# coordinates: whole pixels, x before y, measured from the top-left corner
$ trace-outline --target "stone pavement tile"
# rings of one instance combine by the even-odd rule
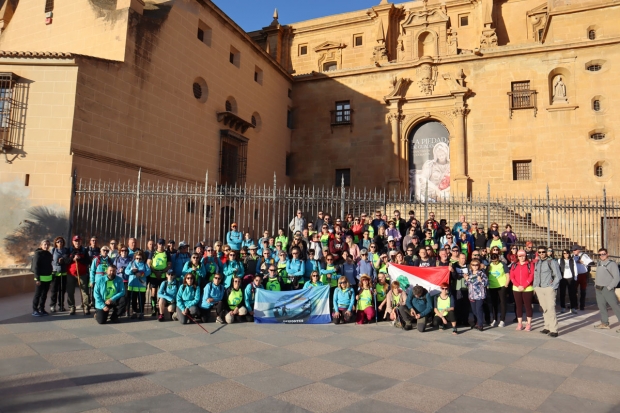
[[[357,346],[364,343],[368,342],[368,340],[362,339],[348,335],[344,334],[331,334],[333,335],[323,338],[315,338],[314,340],[320,342],[324,344],[335,346],[341,348],[349,348]]]
[[[398,380],[407,380],[424,373],[431,369],[430,368],[391,359],[383,359],[376,362],[359,368],[359,370]]]
[[[200,407],[213,413],[219,413],[265,398],[264,394],[233,381],[229,380],[214,383],[204,386],[184,391],[178,393],[178,395]]]
[[[207,334],[196,326],[192,326],[199,331],[195,334],[187,335],[190,337],[197,340],[202,341],[207,344],[216,344],[237,341],[241,338],[239,337],[241,336],[227,332],[228,325],[221,325],[217,324],[218,327],[212,329],[206,328],[211,334]]]
[[[482,383],[484,379],[465,374],[466,370],[460,373],[447,373],[443,371],[433,369],[425,372],[406,381],[413,383],[451,392],[457,394],[464,394],[476,386]]]
[[[605,369],[601,369],[589,366],[584,366],[580,365],[573,372],[571,376],[585,381],[604,383],[614,383],[620,386],[620,373],[613,371]]]
[[[393,345],[380,343],[376,342],[368,342],[357,346],[352,348],[353,350],[381,357],[388,357],[399,354],[406,349],[405,348]]]
[[[545,349],[541,347],[533,350],[527,355],[530,356],[542,358],[546,360],[553,361],[564,362],[576,364],[580,364],[587,357],[587,353],[571,353],[559,350],[555,350]]]
[[[421,339],[427,333],[421,333],[408,331],[407,334],[401,334],[393,335],[385,337],[380,337],[379,340],[375,341],[377,343],[393,345],[410,349],[414,349],[428,345],[429,341]]]
[[[331,336],[335,334],[334,332],[322,330],[314,328],[307,328],[303,329],[296,329],[291,331],[290,334],[299,337],[312,340],[322,339]]]
[[[117,330],[126,333],[134,333],[134,332],[164,328],[159,326],[160,323],[154,320],[150,320],[147,318],[142,320],[122,318],[120,323],[113,324],[112,327]]]
[[[466,354],[454,360],[449,360],[436,367],[437,369],[449,372],[459,373],[457,372],[466,372],[467,375],[485,379],[490,377],[505,368],[505,365],[494,364],[466,358]]]
[[[202,364],[199,366],[226,378],[234,378],[240,376],[270,369],[270,365],[242,356],[236,356],[236,357],[214,361]]]
[[[18,334],[51,331],[59,329],[58,328],[53,321],[52,323],[49,317],[35,319],[36,318],[29,315],[27,316],[21,317],[3,322],[3,325],[10,333]]]
[[[412,349],[409,349],[390,357],[390,359],[412,363],[418,365],[432,368],[436,367],[441,364],[447,360],[455,358],[448,355],[443,355],[426,353],[418,352]]]
[[[9,334],[4,334],[0,335],[0,349],[4,350],[4,347],[13,345],[22,344],[23,344],[23,341],[13,334],[11,333],[7,333]]]
[[[8,376],[39,371],[51,370],[55,367],[42,357],[37,355],[36,356],[18,357],[0,360],[0,377]]]
[[[271,330],[263,324],[245,323],[235,323],[228,326],[228,332],[244,337],[249,338],[254,338],[265,335],[271,333],[275,333],[275,331]]]
[[[14,334],[13,333],[12,331],[11,331],[6,327],[2,325],[0,325],[0,335]],[[3,338],[4,340],[4,337]]]
[[[83,317],[71,317],[65,320],[53,321],[53,324],[59,328],[64,329],[78,329],[83,328],[94,327],[98,328],[105,327],[104,329],[113,328],[109,326],[101,326],[95,321],[93,317]]]
[[[568,377],[558,388],[555,392],[570,395],[579,395],[580,397],[604,403],[615,405],[620,404],[620,385],[618,381],[610,383],[593,382],[584,380],[574,377]]]
[[[425,385],[404,382],[372,396],[373,399],[395,404],[402,407],[408,408],[415,407],[416,410],[429,413],[434,412],[458,397],[460,395],[444,390],[425,386]],[[446,385],[446,389],[450,388]]]
[[[598,401],[590,400],[566,394],[558,393],[552,393],[543,404],[538,407],[537,412],[554,413],[560,412],[565,413],[610,413],[620,411],[617,405],[609,404]]]
[[[532,350],[541,346],[547,341],[552,340],[547,335],[543,335],[537,332],[539,331],[526,332],[522,331],[518,332],[514,331],[499,338],[493,343],[506,343],[519,346],[531,347]]]
[[[171,351],[170,353],[194,364],[200,364],[233,357],[236,355],[228,351],[224,350],[214,346],[206,345],[203,343],[202,347]]]
[[[118,333],[119,331],[108,325],[102,325],[94,324],[96,325],[77,328],[68,329],[70,333],[74,335],[79,338],[92,337],[109,335]]]
[[[536,347],[496,340],[491,342],[485,343],[480,347],[481,350],[498,352],[513,355],[520,356],[524,356]]]
[[[392,404],[376,400],[370,399],[366,399],[350,405],[344,408],[337,411],[336,413],[371,413],[384,412],[413,413],[419,413],[419,411],[413,409],[416,406],[408,406],[408,409],[401,406],[396,406]]]
[[[173,412],[194,413],[204,412],[203,409],[189,402],[175,394],[168,393],[144,399],[131,401],[115,405],[109,406],[108,409],[111,413],[169,413]]]
[[[362,397],[350,392],[330,386],[324,383],[316,383],[301,387],[275,396],[275,398],[298,406],[314,413],[331,413],[348,406],[361,400]]]
[[[368,396],[385,390],[401,382],[400,380],[358,370],[353,370],[325,379],[321,382],[350,392],[359,394],[361,396]]]
[[[60,340],[50,341],[31,343],[30,347],[38,353],[42,355],[63,352],[85,350],[92,349],[92,347],[79,339],[75,338],[74,339]]]
[[[122,333],[118,333],[108,335],[87,337],[81,338],[82,341],[86,343],[95,348],[100,348],[112,346],[116,346],[125,344],[138,343],[139,341],[138,339],[128,334]]]
[[[306,355],[306,356],[313,357],[324,354],[340,350],[340,347],[330,345],[315,341],[306,341],[299,343],[289,345],[282,347],[291,351]]]
[[[112,413],[109,409],[105,408],[99,408],[95,409],[81,412],[82,413]]]
[[[234,380],[246,386],[254,389],[269,396],[274,396],[278,394],[313,383],[313,381],[303,377],[286,372],[276,368],[276,369],[265,370],[235,378]]]
[[[500,352],[490,350],[490,348],[486,347],[484,348],[476,348],[460,356],[460,359],[464,359],[473,360],[495,364],[504,365],[509,365],[522,357],[520,355]]]
[[[278,367],[308,358],[308,356],[295,352],[286,349],[274,347],[274,348],[248,354],[247,353],[247,357],[270,365],[274,367]]]
[[[14,344],[5,346],[0,348],[0,360],[5,359],[38,355],[29,345],[25,344],[20,341],[19,344]],[[3,339],[1,337],[0,341]]]
[[[188,366],[157,372],[144,376],[154,382],[174,392],[178,392],[224,380],[225,378],[194,364]]]
[[[177,337],[158,340],[150,341],[147,343],[162,350],[170,352],[171,351],[200,347],[204,346],[204,342],[199,341],[192,338],[187,337],[183,336],[177,336]]]
[[[169,353],[160,353],[156,354],[122,360],[120,361],[133,370],[142,373],[151,373],[160,371],[164,371],[176,368],[190,365],[191,363]]]
[[[480,347],[481,346],[494,341],[498,338],[498,335],[489,334],[489,330],[485,330],[483,333],[476,330],[471,330],[464,328],[459,330],[459,334],[455,336],[451,334],[451,330],[445,331],[440,332],[440,338],[434,341],[441,343],[466,346],[472,348]],[[444,334],[448,332],[450,331],[450,334]]]
[[[19,395],[45,391],[75,386],[76,385],[59,370],[54,370],[42,371],[15,375],[0,378],[0,398],[11,397],[15,397]]]
[[[492,401],[484,400],[466,396],[461,396],[437,411],[437,413],[460,413],[465,412],[488,413],[495,413],[499,412],[506,413],[522,413],[531,412],[531,410],[512,406],[503,405]]]
[[[156,354],[163,351],[146,343],[135,342],[137,343],[120,344],[122,345],[104,347],[100,349],[100,350],[116,360],[121,360],[133,358],[141,356]]]
[[[68,331],[56,329],[51,331],[42,331],[36,332],[20,333],[16,334],[23,342],[28,343],[37,343],[41,342],[62,340],[73,339],[77,337]]]
[[[151,328],[153,329],[135,331],[133,332],[128,332],[128,334],[136,338],[141,341],[146,342],[151,341],[171,338],[180,337],[180,335],[174,332],[164,328]]]
[[[344,365],[354,368],[358,368],[363,366],[380,360],[380,358],[376,356],[347,349],[341,350],[323,355],[320,356],[320,358]]]
[[[523,369],[550,373],[563,376],[569,376],[574,371],[578,364],[574,364],[545,359],[538,357],[533,357],[528,355],[520,359],[511,364],[511,366]]]
[[[348,371],[352,368],[339,364],[318,358],[311,358],[291,363],[278,368],[282,370],[300,376],[305,377],[313,381],[319,381]]]
[[[385,331],[385,329],[378,330],[376,329],[368,329],[367,326],[362,326],[362,328],[355,328],[354,330],[344,333],[344,335],[360,339],[366,341],[375,341],[381,338],[385,338],[385,337],[393,335],[391,331]]]
[[[235,341],[216,344],[216,348],[217,347],[235,354],[239,355],[243,355],[255,352],[266,350],[275,349],[276,347],[266,343],[251,339],[243,339]]]
[[[64,367],[59,369],[78,386],[83,385],[95,384],[103,382],[114,382],[118,386],[122,387],[120,382],[125,379],[139,377],[143,374],[134,371],[125,365],[117,361],[107,362],[95,364]]]
[[[511,406],[533,410],[537,409],[547,398],[552,392],[548,390],[498,381],[496,380],[488,380],[470,390],[466,395],[472,397],[504,404]]]
[[[78,365],[85,365],[113,361],[113,359],[104,353],[96,349],[90,349],[88,350],[81,350],[57,353],[43,355],[43,357],[49,361],[53,365],[57,367],[68,367]]]
[[[253,339],[275,346],[282,347],[307,341],[307,339],[305,338],[294,336],[290,334],[279,332],[271,332],[273,333],[258,336]]]
[[[586,366],[605,369],[620,372],[620,360],[616,358],[605,355],[597,352],[592,352],[594,353],[589,354],[587,358],[580,364]]]
[[[434,342],[418,348],[415,350],[421,352],[434,354],[441,355],[447,355],[453,357],[457,357],[471,350],[471,348],[464,346],[460,346],[449,344]]]
[[[558,350],[571,353],[586,354],[586,355],[591,354],[593,350],[585,347],[568,342],[564,340],[549,340],[538,348],[550,350]]]
[[[167,389],[154,383],[143,377],[136,377],[125,379],[121,382],[113,381],[109,381],[81,386],[85,391],[93,397],[103,406],[111,406],[117,404],[138,400],[146,399],[163,394],[168,393]]]
[[[23,394],[12,397],[0,398],[0,411],[4,413],[21,413],[26,412],[49,413],[75,413],[82,412],[99,408],[100,404],[80,387],[66,387],[42,392]]]
[[[251,403],[226,411],[226,413],[309,413],[308,411],[302,408],[271,397],[267,397],[258,401]]]
[[[163,323],[161,328],[165,328],[167,330],[182,336],[202,335],[205,334],[199,327],[191,325],[183,325],[176,321],[167,321]],[[212,327],[216,325],[215,323],[207,323],[202,325],[204,328],[211,332]]]
[[[566,380],[566,377],[549,373],[538,371],[532,371],[511,367],[507,367],[493,376],[492,379],[508,383],[554,391]]]

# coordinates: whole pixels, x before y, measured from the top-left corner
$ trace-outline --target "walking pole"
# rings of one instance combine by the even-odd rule
[[[193,323],[197,325],[204,331],[208,334],[211,334],[203,327],[202,326],[202,325],[196,322],[192,316],[188,314],[187,316]]]
[[[77,262],[75,262],[76,266],[76,271],[78,283],[80,297],[81,299],[81,303],[83,311],[84,316],[86,316],[84,302],[82,293],[80,277],[79,270],[79,266]]]
[[[376,325],[378,322],[378,312],[377,307],[376,292],[376,288],[373,292],[373,296],[375,312],[375,319]]]

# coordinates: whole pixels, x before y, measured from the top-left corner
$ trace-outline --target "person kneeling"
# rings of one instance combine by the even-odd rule
[[[161,283],[157,295],[159,298],[158,307],[159,305],[159,312],[158,321],[162,322],[169,318],[173,320],[177,320],[176,311],[176,298],[179,287],[179,282],[173,272],[173,270],[168,270],[167,275],[167,280]]]
[[[412,330],[413,328],[412,323],[416,322],[418,331],[423,333],[426,329],[426,325],[430,318],[433,310],[433,301],[431,296],[425,288],[417,284],[409,293],[405,305],[399,307],[399,313],[405,330]]]
[[[203,296],[200,307],[201,318],[202,322],[208,322],[211,317],[211,310],[218,307],[222,301],[225,295],[225,288],[222,281],[223,277],[222,275],[216,273],[213,278],[212,282],[208,283],[205,287],[203,292]],[[216,319],[217,323],[223,323],[222,319],[218,315]]]
[[[350,286],[346,276],[341,276],[338,280],[338,286],[335,291],[333,297],[333,304],[334,312],[332,315],[334,324],[344,324],[352,321],[352,311],[354,306],[355,298],[354,291]]]
[[[177,318],[181,324],[186,324],[191,320],[195,320],[200,314],[199,307],[198,307],[200,300],[200,290],[196,284],[196,278],[191,272],[184,275],[183,285],[181,285],[178,291],[176,300],[177,304]]]
[[[259,289],[263,289],[262,282],[262,275],[256,274],[253,279],[252,283],[248,284],[245,289],[244,294],[244,298],[245,306],[247,310],[246,321],[250,322],[254,322],[254,309],[256,290]]]
[[[96,319],[99,324],[106,324],[110,314],[110,322],[118,322],[119,315],[124,313],[125,309],[125,290],[122,277],[116,277],[116,267],[111,263],[107,268],[106,273],[106,277],[99,277],[95,284],[93,291],[95,301]]]
[[[241,321],[241,317],[247,315],[247,310],[244,305],[242,285],[242,279],[238,277],[234,277],[231,286],[226,291],[224,298],[216,309],[220,317],[224,319],[225,322],[229,324]]]
[[[442,283],[440,286],[442,292],[434,297],[434,313],[435,315],[433,321],[434,326],[438,328],[441,323],[444,330],[448,328],[448,323],[451,323],[453,330],[453,334],[457,335],[456,320],[454,310],[454,300],[453,296],[449,294],[449,288],[447,283]]]

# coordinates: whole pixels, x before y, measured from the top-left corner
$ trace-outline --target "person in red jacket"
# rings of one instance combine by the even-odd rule
[[[518,262],[511,265],[510,272],[510,279],[513,284],[513,291],[516,307],[517,325],[516,330],[519,331],[523,329],[522,322],[522,318],[523,304],[525,307],[527,322],[525,331],[531,331],[532,309],[532,301],[534,289],[532,285],[534,277],[534,264],[528,261],[525,250],[519,250],[517,253]]]
[[[332,254],[336,263],[341,264],[342,262],[342,253],[345,251],[349,252],[348,245],[342,238],[342,233],[336,232],[333,239],[329,241],[329,253]]]

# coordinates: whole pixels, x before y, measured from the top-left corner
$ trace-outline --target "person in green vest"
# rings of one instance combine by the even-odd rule
[[[360,325],[369,323],[375,316],[375,310],[373,305],[374,299],[374,291],[372,291],[372,286],[370,278],[367,274],[363,274],[360,278],[360,283],[356,298],[357,305],[356,310],[357,315],[356,318],[356,324]]]
[[[37,317],[49,315],[45,310],[45,304],[50,285],[53,278],[53,255],[49,250],[50,244],[50,240],[44,240],[40,243],[40,247],[35,252],[32,260],[32,271],[34,275],[35,286],[35,293],[33,301],[33,311],[32,316]]]
[[[321,286],[325,285],[320,281],[320,276],[318,271],[315,270],[311,272],[310,277],[310,281],[306,282],[304,285],[303,289],[309,289],[315,287]]]
[[[287,252],[281,251],[278,254],[278,259],[276,263],[276,267],[278,275],[283,281],[282,288],[284,292],[289,290],[290,281],[288,278],[287,268],[288,258]]]
[[[232,281],[232,285],[225,292],[224,298],[221,302],[221,308],[219,315],[225,322],[229,324],[240,321],[247,315],[247,311],[244,300],[244,292],[242,288],[242,278],[235,276]]]
[[[268,268],[268,274],[264,280],[264,288],[269,291],[278,291],[278,292],[283,290],[283,283],[282,278],[278,275],[277,270],[275,264],[271,264]]]
[[[375,286],[376,293],[376,297],[378,312],[378,319],[384,319],[386,315],[386,304],[385,300],[390,289],[390,285],[386,281],[386,273],[378,273],[378,280]]]
[[[283,228],[279,228],[278,231],[278,236],[275,238],[276,246],[278,242],[281,243],[282,250],[286,251],[288,247],[289,239],[285,234]]]
[[[507,289],[510,282],[509,276],[507,274],[505,264],[500,261],[498,254],[491,254],[491,261],[487,269],[488,275],[488,289],[489,295],[488,299],[492,313],[492,321],[490,325],[493,328],[499,322],[498,327],[505,327],[507,293]]]
[[[498,231],[490,231],[489,234],[491,235],[491,239],[487,242],[487,249],[491,250],[494,245],[498,247],[502,253],[507,251],[507,249],[504,243],[500,238],[500,235]]]
[[[434,297],[433,311],[434,311],[433,325],[437,328],[441,325],[444,331],[448,328],[448,323],[450,323],[453,331],[452,335],[458,335],[456,324],[456,320],[454,310],[454,297],[449,292],[449,286],[446,282],[439,285],[441,292]]]
[[[116,268],[114,264],[110,264],[106,269],[106,275],[97,279],[94,286],[93,291],[96,312],[95,317],[98,324],[106,324],[109,316],[112,323],[118,322],[119,316],[125,312],[125,289],[122,277],[117,276]]]
[[[323,224],[321,228],[321,232],[319,237],[322,249],[322,251],[324,251],[328,250],[329,246],[329,241],[331,237],[331,235],[329,231],[329,228],[327,224]]]
[[[340,266],[334,263],[334,256],[331,254],[327,254],[325,258],[325,267],[319,271],[321,278],[321,282],[325,285],[330,285],[330,303],[333,303],[334,292],[338,286],[338,277],[340,273]],[[331,308],[332,313],[336,308]]]
[[[160,285],[166,278],[167,271],[171,268],[172,262],[170,252],[166,250],[166,243],[164,239],[158,239],[156,248],[150,255],[147,263],[151,269],[151,274],[149,278],[149,282],[151,291],[151,306],[152,310],[151,315],[153,317],[157,316],[158,311],[157,304],[158,303],[157,296],[158,289]]]
[[[368,258],[368,260],[371,262],[375,269],[375,272],[378,272],[382,265],[382,261],[381,256],[377,248],[377,246],[374,242],[369,245]]]

